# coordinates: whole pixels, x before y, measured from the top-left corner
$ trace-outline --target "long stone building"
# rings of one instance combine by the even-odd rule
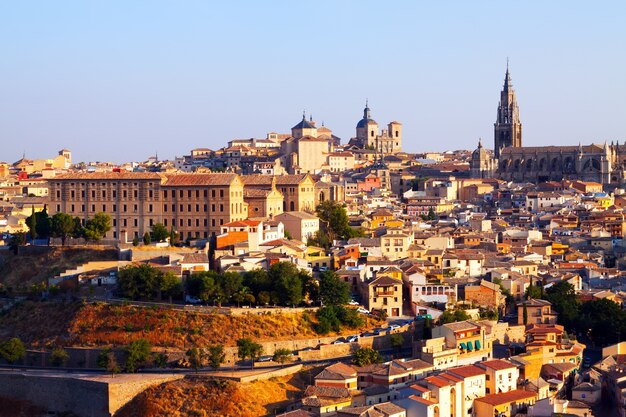
[[[314,210],[316,201],[315,182],[308,174],[275,177],[260,175],[242,177],[233,173],[174,174],[122,172],[105,172],[101,173],[72,173],[59,176],[49,180],[49,211],[51,215],[61,212],[80,218],[83,223],[101,211],[111,216],[112,228],[105,238],[123,241],[142,236],[156,223],[161,223],[177,232],[182,239],[207,238],[220,234],[222,224],[253,217],[266,217],[280,214],[284,211],[303,210]]]

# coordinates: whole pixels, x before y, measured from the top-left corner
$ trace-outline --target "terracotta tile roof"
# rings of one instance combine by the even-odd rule
[[[272,191],[273,190],[267,189],[263,189],[245,188],[244,191],[244,198],[264,198],[268,196]]]
[[[426,378],[425,377],[425,381],[440,388],[443,387],[451,385],[449,380],[447,380],[438,376],[431,376]]]
[[[412,400],[429,406],[432,405],[437,405],[438,403],[413,395],[409,397]]]
[[[184,254],[183,259],[182,258],[181,263],[208,263],[209,261],[206,253],[191,253],[189,254]]]
[[[61,180],[125,180],[160,180],[162,176],[157,173],[145,172],[131,172],[126,171],[122,172],[92,172],[94,173],[81,172],[62,174],[50,179],[50,181]]]
[[[465,365],[467,366],[462,366],[454,368],[448,369],[447,372],[456,375],[460,376],[464,378],[472,377],[486,374],[485,370],[481,368],[474,365]]]
[[[477,398],[473,401],[478,401],[494,406],[516,402],[524,400],[535,399],[536,397],[536,393],[528,391],[520,390],[511,390],[513,391],[506,392],[487,395],[485,397]]]
[[[182,174],[168,175],[166,182],[162,185],[167,186],[200,186],[219,185],[224,186],[229,185],[237,178],[237,174],[231,173],[209,173],[207,174]]]
[[[481,366],[496,370],[502,370],[516,367],[515,365],[511,363],[501,359],[496,359],[487,361],[480,362]]]
[[[353,367],[344,363],[338,362],[327,367],[314,377],[317,379],[324,379],[341,380],[349,378],[356,378],[357,374],[357,370]]]

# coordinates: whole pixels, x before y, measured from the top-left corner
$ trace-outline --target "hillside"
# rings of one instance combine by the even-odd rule
[[[116,413],[114,417],[132,417],[140,415],[144,417],[177,417],[190,416],[207,417],[211,416],[238,417],[274,415],[276,411],[282,410],[286,404],[299,398],[305,387],[309,376],[303,372],[291,376],[249,383],[241,383],[217,381],[213,381],[200,377],[191,377],[150,388],[139,395]]]
[[[31,284],[44,282],[47,278],[52,277],[68,269],[74,268],[90,261],[118,260],[117,250],[109,248],[94,248],[51,247],[47,253],[37,254],[16,255],[9,251],[0,251],[0,283],[7,287],[11,287],[16,290],[27,289]]]
[[[235,346],[237,338],[249,337],[256,341],[300,339],[318,337],[314,330],[315,318],[314,313],[248,315],[240,316],[230,316],[179,311],[166,308],[149,308],[96,303],[96,304],[40,302],[24,302],[0,318],[0,338],[5,337],[17,336],[33,347],[41,347],[52,344],[58,344],[64,346],[121,346],[139,338],[146,338],[153,346],[185,349],[194,344],[203,345],[219,343],[228,346]],[[369,328],[375,326],[376,322],[369,318]],[[348,330],[343,334],[354,334],[356,330]]]

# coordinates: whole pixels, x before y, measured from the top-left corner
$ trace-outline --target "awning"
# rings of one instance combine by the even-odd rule
[[[468,351],[472,351],[473,350],[473,346],[471,341],[467,343],[467,349]]]
[[[481,345],[479,340],[476,340],[475,343],[475,347],[478,351],[479,350],[481,349]]]
[[[461,342],[463,343],[460,343],[460,348],[464,350],[467,350],[467,347],[465,342]]]

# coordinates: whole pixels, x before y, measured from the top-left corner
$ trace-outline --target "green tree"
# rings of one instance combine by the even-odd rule
[[[114,352],[107,348],[100,352],[97,358],[97,365],[102,368],[106,369],[109,373],[114,374],[121,372],[121,370]]]
[[[215,370],[219,368],[225,361],[226,356],[224,352],[224,346],[220,344],[212,345],[208,346],[207,351],[207,361],[209,366]]]
[[[104,213],[96,213],[94,217],[86,222],[84,229],[84,235],[88,240],[97,241],[101,240],[111,228],[111,220],[110,216]]]
[[[269,277],[266,270],[258,268],[253,270],[245,272],[243,276],[243,285],[249,287],[253,293],[258,295],[260,292],[265,291],[269,292],[273,289],[272,282]]]
[[[219,277],[218,282],[223,292],[224,296],[227,300],[233,299],[233,296],[243,288],[243,279],[242,275],[236,272],[227,272],[217,276]]]
[[[161,285],[163,282],[163,273],[157,269],[147,264],[129,265],[121,269],[118,274],[118,289],[124,296],[132,299],[147,298],[152,298],[156,296],[161,289]]]
[[[528,314],[526,302],[524,302],[523,307],[523,324],[526,325],[528,324]]]
[[[212,299],[214,299],[219,289],[215,278],[219,275],[214,271],[208,271],[193,274],[186,279],[186,290],[189,295],[197,297],[202,301],[207,302]]]
[[[428,220],[436,220],[437,218],[437,216],[432,208],[430,208],[428,212],[427,219]]]
[[[550,287],[545,291],[544,298],[551,303],[554,309],[558,314],[558,323],[564,325],[566,329],[571,330],[576,327],[580,312],[580,304],[577,299],[574,286],[566,281],[559,281]]]
[[[315,303],[319,301],[320,297],[319,289],[319,283],[308,271],[300,270],[299,269],[298,276],[302,284],[303,299],[309,302]]]
[[[405,340],[403,335],[399,333],[395,333],[390,336],[390,343],[392,347],[396,350],[400,350],[404,345]]]
[[[22,341],[18,338],[14,337],[0,344],[0,356],[4,359],[11,364],[23,358],[26,352],[25,347]]]
[[[542,292],[541,288],[533,284],[532,278],[531,278],[529,286],[527,289],[526,294],[526,299],[537,299],[541,298],[542,294]]]
[[[182,284],[179,278],[172,272],[168,271],[162,275],[159,285],[159,289],[161,293],[161,298],[166,297],[172,299],[177,299],[182,298],[183,289]]]
[[[134,247],[137,247],[139,244],[139,240],[137,236],[133,237],[132,243]]]
[[[17,232],[13,234],[12,234],[8,245],[9,249],[11,249],[16,255],[18,252],[18,247],[20,246],[24,246],[26,243],[26,237],[25,233],[21,232]]]
[[[65,213],[59,212],[54,215],[51,220],[51,235],[54,237],[61,238],[62,244],[63,246],[67,239],[73,232],[75,227],[75,223],[72,217]]]
[[[197,372],[199,368],[201,368],[203,364],[205,357],[203,350],[195,347],[195,346],[185,352],[188,359],[190,366]]]
[[[165,241],[170,235],[166,227],[161,223],[155,223],[152,227],[152,240],[159,242]]]
[[[319,292],[321,301],[325,305],[346,305],[350,300],[350,287],[348,283],[344,281],[333,271],[328,270],[321,273],[319,277]]]
[[[143,237],[143,241],[144,245],[150,245],[151,243],[151,237],[149,232],[145,232]]]
[[[263,353],[263,346],[253,341],[249,338],[242,338],[238,339],[236,343],[238,348],[238,357],[243,360],[245,360],[248,358],[252,360],[252,362],[256,361]]]
[[[294,306],[299,304],[303,299],[303,295],[302,282],[300,278],[298,269],[295,264],[288,262],[280,262],[272,265],[269,270],[268,275],[273,284],[274,290],[277,294],[280,304]]]
[[[85,233],[85,230],[79,217],[74,217],[73,222],[74,220],[74,227],[71,233],[71,237],[76,238],[80,238],[84,237]]]
[[[359,236],[363,233],[349,226],[349,220],[345,208],[338,202],[328,200],[319,204],[316,210],[318,216],[322,222],[322,227],[327,233],[330,241],[331,241],[337,238],[346,239]]]
[[[287,362],[291,359],[292,355],[292,352],[288,349],[284,348],[280,348],[276,350],[275,351],[272,360],[280,364],[283,364]]]
[[[461,321],[469,320],[470,318],[468,314],[463,309],[457,309],[453,311],[447,310],[441,315],[440,320],[441,324],[443,324]]]
[[[56,348],[51,352],[50,359],[50,363],[54,366],[58,367],[64,365],[69,359],[69,355],[66,350],[63,350],[65,349],[58,347],[60,348]]]
[[[353,363],[359,367],[382,362],[382,358],[381,354],[377,351],[371,348],[358,348],[353,354]]]
[[[170,236],[169,234],[170,240],[170,245],[174,245],[178,243],[178,235],[174,229],[173,226],[171,226],[170,231]]]
[[[256,298],[258,304],[264,305],[268,305],[271,299],[270,293],[266,291],[262,291],[260,292],[259,292]]]
[[[37,218],[35,210],[34,205],[32,207],[32,211],[31,216],[27,217],[26,223],[29,229],[29,232],[31,237],[31,241],[34,241],[37,237]]]
[[[148,361],[150,357],[151,347],[150,343],[145,339],[141,338],[134,341],[127,345],[125,349],[126,355],[126,365],[125,367],[127,372],[132,373],[136,372],[137,368]]]

